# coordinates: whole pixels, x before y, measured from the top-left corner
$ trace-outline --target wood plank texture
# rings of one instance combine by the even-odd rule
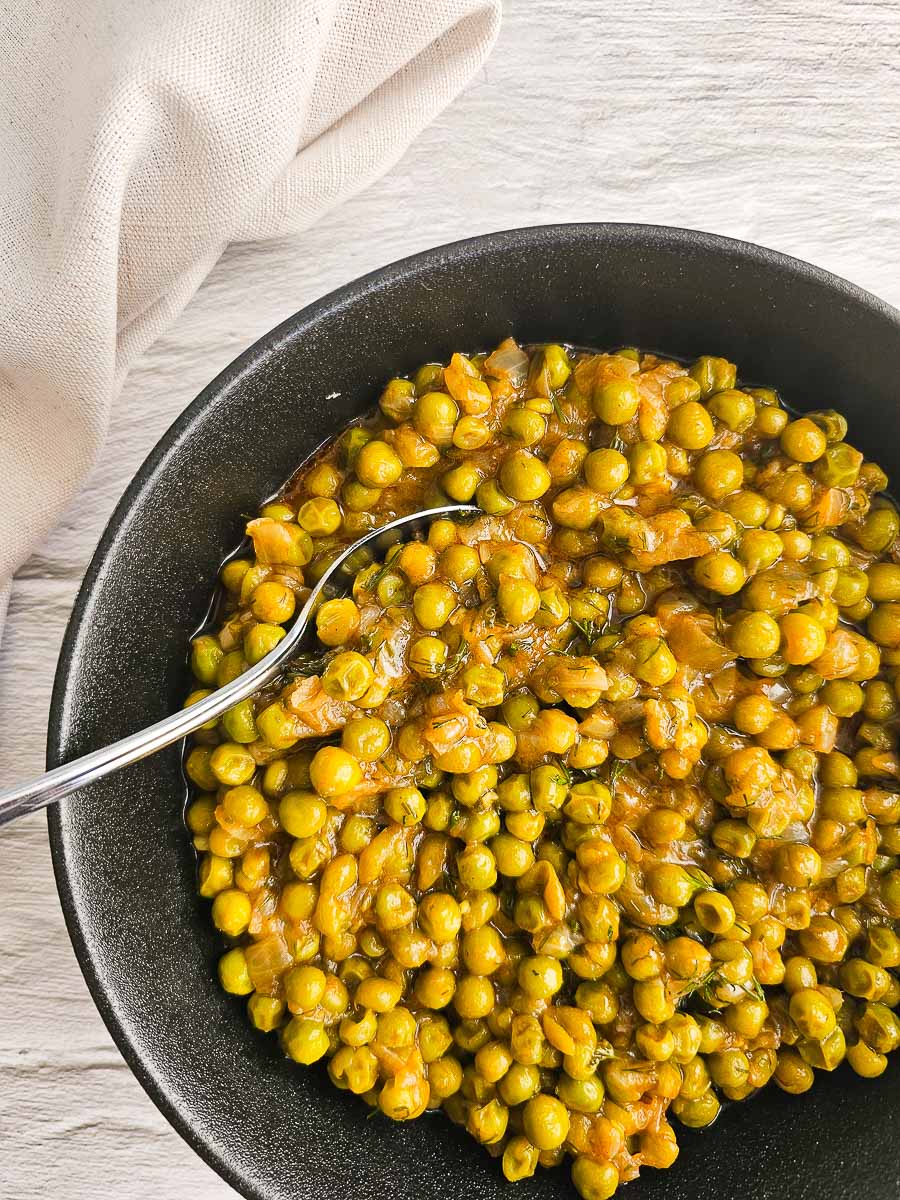
[[[296,241],[231,248],[180,319],[134,369],[119,400],[103,457],[60,527],[40,546],[14,583],[0,658],[0,779],[9,780],[42,769],[48,703],[58,647],[77,586],[100,532],[119,495],[156,439],[205,383],[253,340],[303,304],[368,270],[430,245],[494,229],[553,221],[610,219],[686,225],[758,241],[826,266],[900,305],[900,12],[891,0],[783,0],[758,6],[732,0],[640,0],[613,7],[588,0],[521,0],[509,6],[499,44],[479,79],[424,135],[387,177]],[[222,1200],[232,1192],[169,1128],[120,1059],[87,994],[66,935],[51,874],[44,818],[38,816],[0,833],[3,902],[0,906],[0,1088],[0,1198],[18,1200],[51,1194],[63,1200],[91,1200],[102,1191],[126,1200],[191,1196],[195,1200]]]

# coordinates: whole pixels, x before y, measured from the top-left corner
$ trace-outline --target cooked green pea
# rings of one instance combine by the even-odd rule
[[[250,628],[245,635],[243,645],[245,658],[250,665],[254,665],[267,655],[282,639],[286,634],[286,630],[282,626],[266,623],[258,623]]]
[[[781,632],[777,622],[765,612],[750,612],[739,616],[730,630],[728,636],[729,643],[736,653],[745,658],[767,658],[778,650],[781,638]]]
[[[715,430],[713,423],[705,407],[696,401],[688,401],[673,409],[669,417],[667,428],[667,435],[676,445],[688,450],[697,450],[705,448],[713,438]]]
[[[640,393],[637,385],[632,379],[618,378],[601,384],[593,391],[592,402],[594,411],[599,419],[607,424],[616,426],[624,424],[631,420],[637,413],[640,401]]]
[[[547,491],[552,480],[545,464],[528,450],[515,450],[505,458],[500,469],[500,483],[507,494],[515,500],[522,501],[529,501],[537,499]]]
[[[871,553],[878,554],[887,550],[895,541],[900,531],[900,519],[895,509],[891,507],[881,507],[872,509],[855,532],[855,537],[860,546]]]
[[[225,991],[235,995],[249,995],[254,989],[250,978],[245,955],[243,949],[238,946],[226,952],[220,959],[218,966],[218,972],[221,985]]]
[[[701,356],[692,365],[690,369],[690,376],[700,387],[701,397],[705,398],[714,393],[733,388],[736,381],[736,366],[725,359],[713,356]]]
[[[724,595],[733,595],[742,588],[746,580],[746,573],[741,563],[731,555],[723,551],[716,551],[699,557],[694,566],[694,577],[701,586]]]
[[[615,449],[604,448],[593,451],[586,456],[583,465],[584,477],[589,487],[602,494],[609,494],[615,492],[627,482],[629,474],[629,463],[625,456]]]
[[[868,596],[875,602],[888,602],[900,600],[900,566],[892,563],[881,563],[875,562],[868,569]]]
[[[223,729],[231,741],[237,743],[252,743],[258,736],[256,725],[253,702],[248,699],[240,702],[225,713],[222,718]]]

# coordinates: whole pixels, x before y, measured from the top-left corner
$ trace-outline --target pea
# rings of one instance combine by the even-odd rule
[[[271,1032],[279,1026],[283,1017],[285,1006],[283,1000],[276,997],[271,997],[255,992],[248,999],[248,1015],[254,1027],[263,1032]]]
[[[487,846],[475,842],[466,846],[456,857],[457,872],[460,880],[465,886],[474,890],[490,889],[496,883],[497,875],[496,861],[492,852]]]
[[[515,1136],[509,1140],[504,1150],[502,1158],[502,1169],[505,1178],[512,1182],[531,1177],[534,1173],[537,1167],[539,1159],[539,1150],[523,1136]]]
[[[461,463],[444,474],[441,478],[441,485],[443,489],[450,498],[460,503],[466,503],[472,500],[482,479],[481,472],[474,463]]]
[[[455,447],[468,451],[477,449],[485,445],[491,439],[491,431],[488,425],[480,418],[473,415],[464,415],[458,421],[453,431],[452,442]]]
[[[191,669],[198,680],[202,683],[212,685],[216,683],[216,673],[224,654],[217,640],[210,636],[203,636],[195,639],[192,644],[191,659]]]
[[[648,877],[649,888],[655,899],[662,903],[678,907],[686,905],[690,900],[696,885],[684,868],[677,864],[662,863],[653,868]]]
[[[800,1094],[809,1090],[814,1081],[814,1073],[812,1069],[797,1052],[789,1048],[783,1047],[779,1050],[777,1065],[773,1078],[781,1089],[791,1094]]]
[[[900,937],[892,930],[886,926],[875,926],[870,928],[867,935],[866,956],[868,960],[876,965],[890,969],[900,966]]]
[[[744,477],[744,469],[743,462],[737,454],[728,450],[711,450],[702,455],[694,469],[694,483],[701,494],[711,500],[720,500],[741,488]]]
[[[215,817],[216,797],[212,795],[201,795],[188,806],[185,815],[186,824],[193,834],[199,836],[206,836],[215,825]]]
[[[459,417],[459,410],[455,401],[446,393],[435,391],[425,393],[417,399],[413,408],[412,422],[416,431],[440,448],[451,444],[455,425]]]
[[[781,639],[781,631],[777,622],[768,614],[761,612],[749,612],[739,617],[729,631],[728,640],[733,650],[743,658],[767,658],[778,650]],[[773,714],[770,705],[766,712],[768,724]],[[762,731],[751,728],[747,732]]]
[[[868,1046],[864,1041],[860,1041],[848,1047],[846,1056],[850,1065],[857,1074],[865,1078],[873,1078],[879,1076],[886,1070],[888,1063],[886,1055],[882,1054]]]
[[[243,646],[245,659],[250,665],[254,665],[261,660],[274,649],[287,633],[281,626],[263,622],[252,626],[245,635]]]
[[[458,978],[457,985],[453,1000],[453,1006],[460,1017],[464,1020],[476,1020],[486,1016],[494,1008],[495,998],[493,985],[488,977],[468,974]]]
[[[256,725],[253,702],[248,699],[240,702],[225,713],[222,718],[222,726],[229,740],[236,743],[251,743],[256,740],[258,733]]]
[[[329,1046],[328,1036],[321,1021],[295,1016],[282,1031],[282,1043],[287,1054],[295,1061],[304,1065],[309,1065],[319,1060],[327,1053]]]
[[[714,393],[733,388],[736,381],[736,366],[725,359],[713,356],[701,356],[692,365],[689,372],[692,379],[699,385],[701,398],[705,398]]]
[[[764,529],[749,529],[742,535],[736,552],[737,556],[750,574],[756,574],[774,565],[783,553],[783,540],[778,534]]]
[[[442,628],[446,623],[456,607],[458,602],[456,594],[448,584],[440,582],[425,583],[416,590],[413,596],[413,610],[417,620],[424,629],[436,631]]]
[[[606,424],[616,426],[625,424],[637,414],[640,401],[640,394],[637,384],[631,379],[620,378],[607,381],[595,388],[592,397],[592,406],[597,417]]]
[[[600,494],[611,494],[619,490],[628,480],[630,469],[628,459],[616,449],[603,448],[590,452],[585,458],[583,464],[584,477],[589,487]]]
[[[199,867],[199,891],[201,896],[211,899],[227,888],[230,888],[233,881],[233,867],[230,860],[211,853],[205,853]]]
[[[418,789],[413,787],[397,787],[389,790],[385,795],[383,801],[384,811],[390,819],[401,825],[413,825],[422,821],[426,811],[426,802],[424,797]]]
[[[491,515],[502,515],[511,511],[515,506],[515,501],[500,486],[496,480],[490,479],[482,482],[476,489],[476,502],[479,508]]]
[[[572,1168],[572,1180],[576,1190],[583,1200],[607,1200],[614,1195],[619,1185],[619,1172],[611,1162],[603,1162],[586,1154],[579,1154],[574,1160]]]
[[[326,600],[316,611],[316,627],[318,639],[328,646],[339,646],[352,639],[359,627],[359,610],[353,600],[348,598]]]
[[[715,551],[702,556],[695,562],[693,571],[694,577],[699,585],[723,595],[734,595],[741,589],[746,581],[746,573],[741,563],[731,555],[723,551]]]
[[[541,1151],[552,1150],[563,1144],[569,1131],[569,1116],[565,1105],[557,1098],[541,1093],[531,1099],[525,1104],[522,1114],[523,1129],[530,1142]]]
[[[333,498],[319,497],[312,497],[299,508],[297,519],[300,526],[313,537],[326,537],[335,533],[340,529],[343,517],[339,504]]]
[[[878,554],[882,553],[892,546],[900,531],[900,519],[895,509],[888,507],[873,508],[855,532],[856,539],[860,546],[871,553]]]
[[[222,801],[222,806],[228,819],[247,828],[254,827],[268,815],[268,805],[264,797],[256,788],[245,785],[241,785],[232,788],[225,792]]]
[[[809,926],[798,933],[797,940],[804,953],[815,962],[834,963],[842,960],[848,948],[849,939],[843,928],[831,917],[817,915],[811,918]]]
[[[534,955],[523,958],[518,965],[517,977],[519,985],[530,998],[537,1000],[548,1000],[561,989],[563,982],[562,967],[558,960],[546,955]]]
[[[900,646],[900,603],[887,603],[877,605],[869,617],[867,626],[870,637],[879,645],[894,649]]]
[[[221,985],[226,992],[236,995],[248,995],[254,990],[243,949],[236,947],[226,952],[220,959],[218,966],[218,974]]]
[[[814,472],[819,481],[830,487],[850,488],[857,482],[863,461],[863,455],[856,449],[842,442],[839,442],[828,446],[824,453],[815,464]]]
[[[447,547],[441,554],[438,561],[438,572],[451,582],[460,585],[470,581],[476,577],[481,565],[478,553],[471,547],[457,544]]]
[[[256,716],[257,731],[261,739],[270,747],[277,749],[288,749],[300,739],[296,729],[297,719],[277,700],[266,708]]]
[[[523,449],[514,451],[506,457],[501,465],[499,479],[504,490],[514,501],[529,501],[537,499],[547,491],[551,482],[550,474],[545,464],[528,450]]]
[[[688,450],[699,450],[705,448],[714,437],[714,426],[709,414],[702,404],[689,400],[675,408],[670,414],[667,426],[667,435],[676,445]]]
[[[885,1054],[890,1053],[900,1045],[900,1020],[894,1012],[883,1003],[866,1003],[859,1015],[855,1019],[854,1023],[860,1037],[875,1051]]]
[[[252,778],[256,768],[256,762],[248,750],[240,744],[232,742],[223,742],[209,754],[208,765],[216,783],[228,786],[236,786],[246,783]]]
[[[740,699],[734,707],[733,716],[734,726],[742,732],[755,735],[763,732],[771,723],[776,715],[774,705],[765,695],[749,695]],[[754,643],[752,639],[753,629],[747,631],[749,636],[744,641],[744,631],[740,630],[739,645],[743,648],[752,650],[757,646],[762,647],[773,644],[775,637],[781,638],[774,621],[775,633],[771,635],[769,642]],[[758,657],[752,654],[744,656]],[[765,626],[764,632],[769,628]]]
[[[344,794],[350,791],[362,781],[362,774],[358,761],[355,757],[338,747],[324,746],[317,751],[310,764],[310,776],[313,787],[320,796],[327,797]]]
[[[467,970],[473,975],[492,975],[505,961],[505,952],[499,935],[492,925],[488,924],[464,934],[461,947],[461,958]]]
[[[827,444],[826,435],[809,418],[801,418],[789,423],[782,432],[780,441],[781,447],[786,455],[798,462],[811,463],[822,457],[825,452]]]
[[[846,1040],[842,1029],[838,1027],[822,1040],[808,1039],[801,1040],[798,1044],[799,1053],[808,1064],[818,1069],[830,1071],[835,1069],[845,1057],[846,1049]]]
[[[546,377],[546,382],[550,389],[555,391],[562,387],[570,377],[572,369],[569,357],[564,347],[557,344],[547,344],[540,353],[538,360],[540,364],[540,373]],[[531,383],[535,387],[535,380],[533,375]]]
[[[344,726],[341,743],[343,749],[362,762],[374,762],[379,760],[387,751],[391,743],[391,733],[387,724],[380,718],[365,716],[350,719]]]
[[[637,638],[632,645],[634,657],[634,674],[641,680],[654,686],[662,686],[673,679],[677,670],[677,661],[662,638]]]
[[[661,478],[665,475],[668,461],[665,450],[658,442],[650,441],[640,441],[631,447],[629,454],[629,477],[632,483],[638,486],[643,486]]]
[[[742,490],[726,498],[723,503],[724,510],[745,528],[757,528],[763,525],[769,513],[770,506],[768,500],[764,496],[749,490]]]
[[[420,902],[418,920],[425,934],[438,943],[452,942],[460,929],[462,917],[458,902],[450,894],[437,892],[424,896]]]
[[[345,524],[350,514],[365,514],[371,512],[379,502],[381,497],[381,489],[367,486],[357,479],[346,480],[341,490],[341,500],[348,515],[345,519]]]
[[[822,871],[822,858],[812,846],[801,843],[784,843],[778,847],[775,855],[774,866],[777,878],[789,887],[805,888],[812,887],[819,881]]]
[[[842,989],[853,996],[872,1001],[880,1000],[888,990],[891,980],[885,969],[860,958],[855,958],[842,963],[838,972],[838,978]]]
[[[696,401],[700,397],[701,391],[700,385],[688,375],[683,375],[670,380],[665,389],[665,398],[670,410],[687,403]]]
[[[279,804],[279,821],[282,826],[292,837],[303,838],[312,836],[322,828],[327,818],[327,807],[315,793],[296,790],[285,793]]]
[[[420,367],[413,375],[413,383],[416,394],[420,396],[441,387],[443,383],[444,372],[441,363],[427,363]]]
[[[321,684],[324,691],[335,700],[352,703],[362,700],[375,680],[374,670],[369,660],[360,653],[353,651],[344,651],[332,658],[321,675]]]
[[[502,579],[497,592],[497,601],[504,618],[512,625],[524,624],[534,618],[541,606],[541,598],[537,588],[527,581],[518,579]]]
[[[305,492],[312,497],[319,497],[332,498],[338,493],[342,479],[340,472],[331,464],[322,462],[313,466],[306,475],[303,482]]]
[[[734,432],[744,432],[753,425],[756,414],[756,403],[752,395],[742,390],[731,388],[716,393],[709,398],[708,404],[709,412],[720,422]]]
[[[220,572],[220,578],[226,590],[232,593],[239,593],[244,577],[252,565],[247,559],[236,558],[230,560],[223,565]]]
[[[399,457],[383,440],[375,438],[363,445],[356,456],[353,465],[357,477],[364,486],[376,488],[384,488],[397,482],[403,471],[403,465]]]
[[[551,763],[533,769],[529,778],[529,789],[531,800],[539,813],[553,813],[561,808],[568,793],[568,780],[559,767]]]
[[[546,433],[547,421],[540,413],[524,408],[511,408],[507,413],[504,421],[503,432],[509,438],[520,443],[525,446],[533,446],[540,442]]]
[[[817,620],[801,612],[791,612],[782,617],[779,623],[781,634],[781,653],[787,662],[794,665],[807,664],[814,661],[824,652],[826,644],[826,632]]]
[[[868,595],[875,603],[896,601],[900,600],[900,566],[892,563],[881,563],[875,562],[868,569]]]

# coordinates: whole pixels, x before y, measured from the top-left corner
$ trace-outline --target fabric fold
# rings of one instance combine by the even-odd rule
[[[49,531],[95,460],[107,428],[110,407],[134,359],[175,319],[229,243],[295,235],[392,166],[419,132],[450,102],[481,67],[498,32],[501,0],[206,0],[188,5],[159,0],[85,0],[77,5],[25,0],[0,33],[6,75],[0,101],[0,409],[0,593],[36,543]]]

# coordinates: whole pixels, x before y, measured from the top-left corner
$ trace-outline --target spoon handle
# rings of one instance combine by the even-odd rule
[[[90,784],[183,738],[269,682],[281,668],[285,656],[277,654],[281,644],[236,680],[202,700],[118,741],[89,753],[29,781],[0,792],[0,826],[52,803],[83,786]],[[302,611],[297,622],[305,615]]]
[[[323,594],[334,595],[345,591],[354,576],[353,556],[365,548],[383,552],[407,533],[419,531],[438,518],[455,518],[482,515],[476,507],[462,505],[449,505],[410,514],[371,531],[346,548],[330,565],[313,588],[287,634],[278,645],[256,664],[228,684],[196,703],[110,745],[91,752],[32,780],[0,792],[0,826],[43,807],[84,786],[88,785],[181,739],[258,691],[278,675],[297,648]]]

